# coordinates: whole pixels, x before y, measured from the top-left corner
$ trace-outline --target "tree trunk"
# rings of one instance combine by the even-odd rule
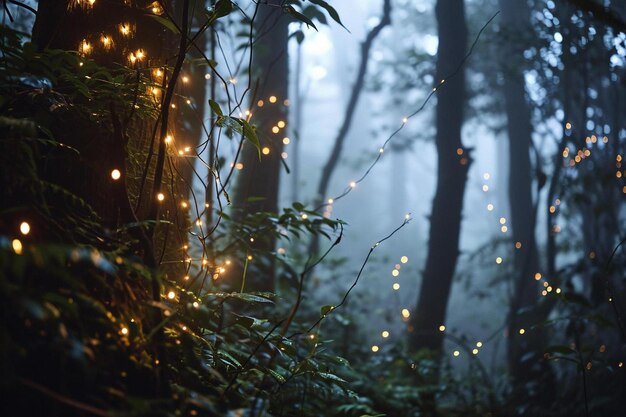
[[[530,153],[533,148],[532,138],[531,109],[526,99],[523,52],[528,46],[528,34],[532,33],[530,22],[530,11],[526,1],[500,0],[500,5],[502,12],[502,24],[506,31],[502,50],[501,65],[504,78],[504,88],[505,110],[507,117],[507,132],[509,139],[509,180],[508,189],[513,242],[515,243],[513,284],[514,292],[511,298],[507,325],[508,335],[507,350],[509,369],[514,386],[520,388],[519,393],[514,396],[518,402],[523,403],[539,401],[543,398],[551,398],[546,392],[547,386],[540,390],[528,389],[529,383],[537,384],[541,381],[550,381],[552,375],[549,364],[543,359],[543,350],[546,346],[546,331],[541,327],[534,326],[547,318],[550,308],[549,304],[545,303],[540,307],[538,295],[539,289],[535,274],[539,272],[539,263],[535,230],[537,213],[533,198],[533,177]]]
[[[271,0],[266,4],[260,4],[256,18],[253,54],[253,68],[258,72],[253,75],[252,86],[259,85],[255,97],[256,102],[252,108],[252,122],[256,127],[256,131],[263,151],[260,160],[257,149],[248,141],[244,141],[241,161],[243,167],[238,176],[233,199],[236,220],[243,221],[247,215],[258,212],[278,212],[279,173],[282,165],[283,139],[286,135],[286,127],[279,128],[278,122],[287,122],[288,94],[288,20],[279,6],[280,0]],[[248,274],[247,288],[251,290],[266,291],[274,291],[274,264],[263,267],[258,273]],[[276,240],[269,232],[261,236],[255,236],[253,251],[272,252]]]
[[[445,83],[439,91],[436,113],[436,147],[438,155],[438,167],[437,186],[432,206],[428,253],[420,292],[415,310],[412,314],[410,343],[413,349],[426,348],[441,352],[444,334],[437,329],[445,322],[447,305],[459,251],[459,239],[464,192],[468,169],[471,161],[467,150],[463,149],[461,138],[465,92],[465,81],[463,67],[449,80],[444,78],[454,72],[466,53],[467,33],[463,0],[438,0],[436,7],[439,39],[436,72],[437,87],[445,79]]]

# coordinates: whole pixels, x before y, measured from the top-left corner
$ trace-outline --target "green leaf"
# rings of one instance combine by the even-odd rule
[[[306,26],[313,27],[316,31],[318,30],[314,23],[313,24],[312,20],[307,17],[293,8],[292,6],[284,6],[284,10],[295,19],[306,24],[308,25]]]
[[[148,14],[148,16],[152,17],[154,19],[163,26],[172,32],[176,34],[180,33],[179,29],[177,27],[174,23],[174,22],[169,19],[164,18],[160,16],[152,14]]]
[[[209,104],[211,108],[219,117],[223,117],[224,116],[222,111],[221,108],[218,103],[211,99],[209,99]]]
[[[328,313],[334,309],[334,306],[330,305],[326,305],[322,307],[321,306],[320,316],[323,317],[327,315]]]
[[[257,136],[256,132],[245,119],[237,119],[242,124],[244,137],[250,141],[257,149],[259,160],[261,159],[261,149],[260,142]]]
[[[329,4],[326,1],[322,0],[310,0],[312,3],[317,5],[325,9],[332,19],[337,23],[343,27],[346,31],[350,32],[344,25],[341,21],[340,17],[336,10]]]

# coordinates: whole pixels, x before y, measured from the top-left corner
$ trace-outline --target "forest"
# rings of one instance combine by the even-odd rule
[[[0,405],[1,416],[206,417],[621,417],[626,413],[626,166],[626,1],[608,0],[3,0],[0,49]]]

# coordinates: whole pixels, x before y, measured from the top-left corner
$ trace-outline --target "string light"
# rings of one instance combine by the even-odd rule
[[[461,353],[457,350],[456,349],[453,353],[453,356],[458,357],[460,354]]]
[[[167,298],[171,300],[172,300],[176,297],[176,293],[172,290],[170,290],[167,294]]]
[[[439,329],[440,332],[444,332],[446,328],[445,325],[441,325],[440,324]]]
[[[20,240],[18,239],[13,239],[12,242],[12,248],[17,255],[21,255],[23,250],[23,246]]]
[[[400,289],[400,284],[398,283],[394,283],[392,286],[393,290],[397,291],[398,290]]]
[[[501,264],[503,261],[502,257],[497,257],[496,260],[496,264]]]
[[[406,264],[408,261],[408,257],[406,256],[402,256],[400,259],[401,263]]]
[[[120,179],[121,178],[121,174],[120,170],[116,169],[113,169],[110,174],[112,179],[116,181]]]
[[[20,229],[21,234],[26,235],[28,235],[31,229],[29,223],[25,221],[23,221],[20,225],[19,229]]]
[[[374,352],[375,353],[379,351],[379,347],[377,345],[373,345],[371,348],[372,352]]]
[[[161,202],[164,201],[165,197],[163,193],[158,193],[157,196],[157,200]]]
[[[284,143],[282,144],[288,145],[290,143],[290,139],[288,137],[284,137],[286,138],[283,138],[282,142]]]
[[[402,316],[404,319],[408,319],[410,316],[410,311],[408,309],[404,308],[401,312]]]
[[[127,327],[123,327],[121,328],[121,332],[123,335],[127,335],[129,331]]]
[[[382,331],[381,336],[384,338],[388,338],[390,334],[389,331],[385,330],[386,331]]]
[[[270,152],[270,148],[268,147],[263,147],[262,150],[262,154],[264,155],[268,155]]]
[[[273,104],[277,102],[277,97],[272,95],[272,96],[269,97],[268,101]]]
[[[521,335],[525,334],[525,330],[524,328],[520,328],[519,330],[519,334]]]

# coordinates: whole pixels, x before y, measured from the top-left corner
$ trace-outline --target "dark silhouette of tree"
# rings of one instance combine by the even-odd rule
[[[241,161],[243,167],[238,175],[233,198],[236,219],[243,220],[250,214],[260,212],[278,212],[279,179],[282,166],[283,141],[285,129],[278,126],[279,122],[287,124],[288,94],[288,18],[280,6],[281,2],[277,0],[272,0],[265,4],[260,4],[254,22],[254,32],[252,85],[255,90],[253,96],[256,101],[252,107],[252,122],[255,126],[261,149],[257,149],[253,144],[247,141],[243,142]],[[261,273],[250,274],[248,289],[253,290],[274,291],[274,267],[273,263],[263,267]],[[276,238],[269,232],[260,236],[254,236],[254,247],[265,252],[273,251]]]
[[[439,352],[442,348],[443,334],[438,329],[445,321],[449,295],[459,253],[459,238],[466,178],[471,161],[468,149],[463,148],[461,137],[465,96],[465,84],[464,69],[458,67],[466,53],[467,33],[464,4],[463,0],[438,0],[436,7],[439,41],[437,54],[436,77],[438,89],[436,117],[437,181],[437,185],[431,211],[428,253],[418,300],[410,321],[411,326],[410,343],[413,349],[426,348]],[[448,79],[444,78],[455,72],[457,73]]]

